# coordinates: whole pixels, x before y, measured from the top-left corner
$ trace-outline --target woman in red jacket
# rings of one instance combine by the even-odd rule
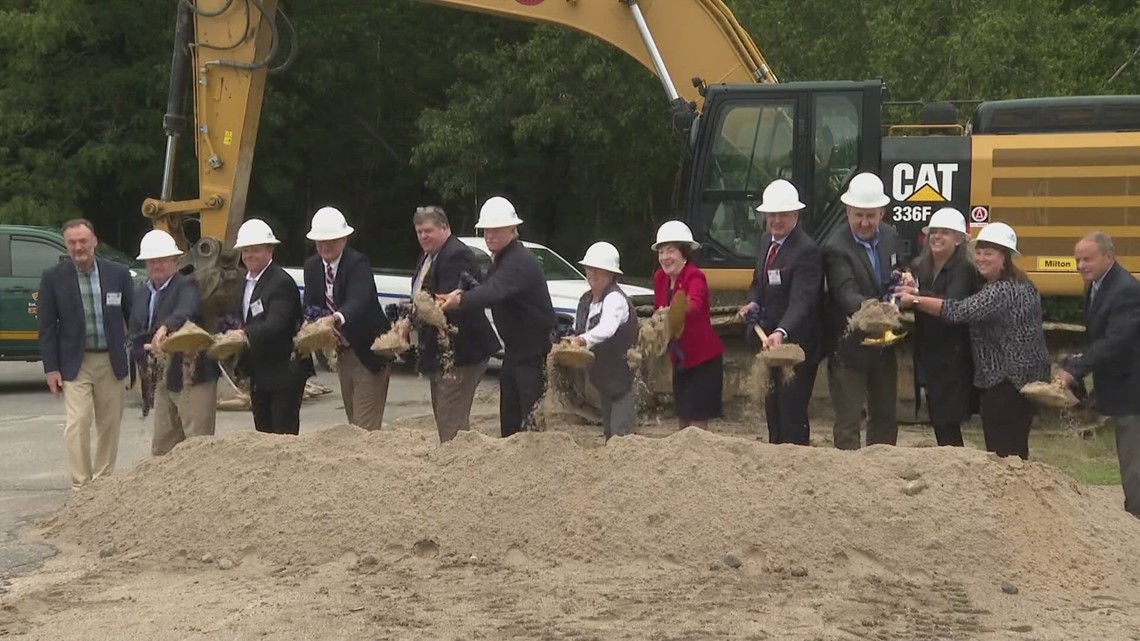
[[[707,430],[708,420],[722,417],[723,364],[724,347],[711,324],[709,293],[706,277],[691,261],[692,253],[701,246],[694,241],[691,231],[685,223],[674,220],[663,223],[657,233],[657,241],[652,247],[657,253],[660,267],[654,275],[655,309],[668,306],[676,292],[685,292],[688,302],[683,330],[678,339],[669,344],[669,353],[673,368],[674,411],[681,429],[691,425]]]

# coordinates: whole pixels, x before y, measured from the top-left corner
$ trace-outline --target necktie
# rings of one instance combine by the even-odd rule
[[[424,282],[433,260],[432,255],[428,254],[424,260],[420,270],[417,275],[413,284],[412,294],[415,295],[419,290],[423,288]]]
[[[330,313],[335,313],[337,308],[333,299],[332,294],[334,279],[333,269],[331,264],[326,264],[326,271],[325,303]]]
[[[771,269],[777,252],[779,248],[779,243],[773,241],[770,246],[765,263],[765,272]]]

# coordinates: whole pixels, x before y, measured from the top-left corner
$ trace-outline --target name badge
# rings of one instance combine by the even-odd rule
[[[260,299],[259,300],[252,302],[249,309],[251,316],[255,317],[258,316],[264,312],[263,304]]]
[[[121,306],[121,292],[106,292],[106,306]]]
[[[773,270],[768,270],[768,281],[770,285],[781,285],[782,283],[780,270],[776,269],[771,269]]]
[[[891,264],[892,267],[896,265],[897,265],[897,255],[895,254],[891,254],[890,258]]]

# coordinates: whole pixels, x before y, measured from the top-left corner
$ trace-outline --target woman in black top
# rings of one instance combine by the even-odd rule
[[[924,314],[916,314],[914,334],[914,367],[916,384],[925,387],[928,410],[938,446],[963,446],[961,426],[974,412],[976,397],[973,385],[973,363],[968,326],[950,324],[941,318]],[[925,229],[926,242],[921,253],[911,266],[920,295],[939,299],[965,299],[975,293],[980,285],[980,277],[967,255],[967,237],[964,216],[954,208],[944,208],[934,213]]]
[[[1029,430],[1035,410],[1032,404],[1019,393],[1026,383],[1050,380],[1050,363],[1042,322],[1042,306],[1039,293],[1031,281],[1013,262],[1017,241],[1015,230],[1002,223],[990,223],[978,236],[975,251],[976,264],[985,284],[976,294],[961,300],[946,300],[922,296],[912,287],[900,288],[899,303],[901,307],[914,306],[919,312],[940,317],[949,323],[968,324],[975,367],[974,384],[982,390],[980,412],[987,451],[1003,456],[1016,455],[1027,460]]]

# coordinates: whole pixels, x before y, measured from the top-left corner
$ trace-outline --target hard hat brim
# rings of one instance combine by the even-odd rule
[[[522,224],[524,220],[516,219],[512,221],[492,222],[484,222],[480,221],[475,224],[475,229],[491,229],[511,227],[515,227]]]
[[[281,242],[275,238],[271,240],[261,240],[253,242],[240,242],[242,241],[235,242],[234,249],[239,249],[247,247],[262,245],[277,245]]]
[[[176,253],[166,252],[150,253],[152,254],[144,253],[140,253],[135,259],[141,261],[175,257],[181,256],[184,252],[179,249]]]
[[[616,269],[612,267],[584,260],[578,262],[578,264],[583,266],[597,269],[619,275],[623,275],[623,273],[620,269]]]
[[[756,211],[763,213],[797,212],[806,208],[806,205],[798,200],[791,202],[778,203],[770,205],[763,203],[756,207]]]
[[[354,233],[354,228],[350,226],[346,226],[345,229],[338,233],[322,233],[311,230],[306,236],[307,240],[318,241],[336,240],[342,238],[346,238]]]
[[[651,245],[651,249],[654,251],[658,250],[661,245],[674,244],[682,245],[687,244],[693,250],[698,250],[701,246],[699,242],[684,240],[662,240]]]
[[[891,202],[890,198],[883,193],[881,197],[866,201],[862,201],[845,192],[840,197],[840,201],[846,205],[862,209],[873,209],[885,207]]]
[[[957,232],[963,234],[967,234],[967,231],[964,229],[958,229],[950,227],[942,226],[929,226],[929,225],[922,228],[921,232],[924,234],[928,234],[932,229],[945,229],[951,231]]]

